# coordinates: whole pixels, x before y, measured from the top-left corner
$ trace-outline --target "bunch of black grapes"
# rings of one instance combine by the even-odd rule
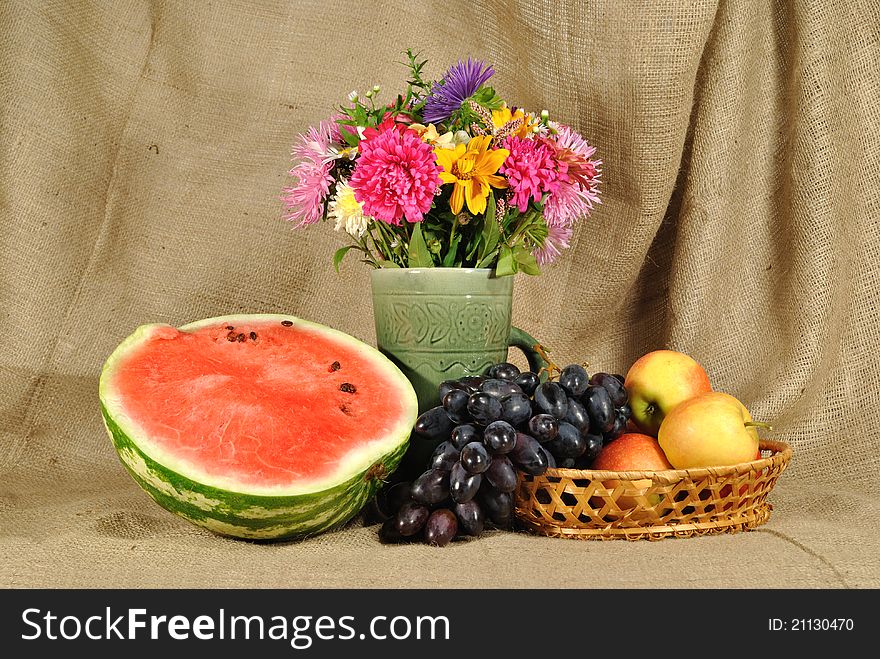
[[[588,469],[603,447],[625,432],[631,413],[623,376],[599,372],[590,377],[582,366],[574,364],[562,368],[558,380],[541,383],[534,392],[535,414],[529,421],[529,432],[547,448],[556,459],[556,467]]]
[[[583,367],[571,364],[560,370],[558,380],[541,382],[537,373],[520,371],[517,366],[506,362],[492,365],[483,376],[470,376],[442,382],[438,390],[442,404],[423,413],[416,422],[413,433],[428,440],[441,441],[431,456],[427,470],[413,481],[398,483],[381,492],[377,504],[386,517],[379,535],[384,542],[422,541],[442,547],[458,535],[479,536],[487,525],[507,530],[513,523],[513,493],[517,485],[517,469],[536,476],[544,473],[548,467],[587,467],[604,445],[624,432],[630,413],[622,377],[599,372],[590,378]]]

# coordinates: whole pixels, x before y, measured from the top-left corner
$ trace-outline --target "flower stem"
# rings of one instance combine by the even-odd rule
[[[382,247],[376,239],[372,231],[373,227],[369,227],[367,234],[370,238],[376,250],[377,254],[383,258],[383,260],[393,260],[390,254],[386,252],[383,248],[384,242]]]

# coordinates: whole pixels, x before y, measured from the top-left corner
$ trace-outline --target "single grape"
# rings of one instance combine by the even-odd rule
[[[514,383],[509,381],[498,379],[486,379],[481,386],[481,391],[488,394],[494,398],[501,399],[512,394],[518,393],[522,393],[521,389]]]
[[[625,378],[623,375],[617,374],[612,374],[612,377],[618,380],[621,384],[622,386],[625,382]]]
[[[466,376],[459,379],[458,383],[471,393],[479,391],[482,384],[485,379],[483,376]]]
[[[462,424],[452,429],[450,441],[454,448],[458,449],[459,451],[471,442],[477,442],[481,440],[481,436],[479,431],[473,424]]]
[[[600,435],[590,433],[585,435],[586,448],[580,459],[590,464],[597,457],[603,446],[604,442],[603,437]]]
[[[479,536],[482,532],[484,528],[485,517],[482,508],[477,500],[472,500],[464,503],[459,503],[454,506],[454,511],[458,520],[459,525],[459,529],[468,535],[475,536]]]
[[[558,432],[559,420],[555,417],[549,414],[541,414],[533,416],[529,421],[528,426],[531,434],[537,441],[542,443],[552,441],[556,436]]]
[[[455,515],[450,509],[443,508],[435,510],[431,513],[424,527],[424,534],[425,540],[428,544],[436,546],[444,546],[450,542],[457,534],[458,530],[458,523]]]
[[[632,416],[632,411],[631,407],[629,403],[626,403],[616,408],[617,415],[623,415],[628,421]]]
[[[491,462],[491,458],[485,446],[480,442],[473,442],[468,444],[462,449],[460,457],[460,463],[467,472],[471,474],[479,474],[485,472],[488,468]]]
[[[569,469],[577,468],[578,464],[578,460],[575,458],[562,458],[557,461],[558,468],[562,468]]]
[[[546,447],[552,454],[558,458],[576,458],[583,454],[587,445],[583,435],[572,425],[566,422],[559,423],[559,429],[557,437],[552,441],[547,443]]]
[[[548,464],[548,468],[557,468],[557,461],[554,455],[547,449],[545,445],[541,445],[541,449],[545,456]]]
[[[395,516],[397,512],[404,503],[411,500],[410,491],[411,482],[407,481],[396,482],[383,487],[377,492],[370,505],[367,509],[367,513],[372,520],[383,522]]]
[[[456,423],[465,423],[471,419],[467,411],[467,403],[470,395],[465,391],[458,389],[453,389],[446,394],[442,399],[442,406],[451,420]]]
[[[497,454],[502,454],[510,452],[515,447],[516,441],[516,430],[511,424],[504,420],[500,420],[491,423],[485,429],[483,435],[483,443],[492,451]]]
[[[402,481],[393,484],[382,490],[387,490],[384,497],[387,504],[388,510],[391,514],[396,513],[404,503],[411,501],[411,481]]]
[[[466,386],[455,380],[446,380],[441,382],[438,389],[440,401],[444,398],[449,391],[456,390],[466,391],[466,392],[470,393]]]
[[[450,473],[450,495],[453,501],[457,503],[462,503],[472,500],[481,485],[482,477],[480,474],[469,474],[461,463],[456,463]]]
[[[523,393],[514,393],[501,399],[502,411],[502,419],[513,425],[518,425],[528,420],[532,416],[531,400]]]
[[[437,406],[428,410],[418,417],[413,430],[418,434],[426,438],[434,440],[447,438],[454,425],[452,421],[442,406]]]
[[[398,512],[396,516],[397,526],[397,530],[401,536],[407,537],[412,536],[419,532],[423,527],[429,516],[430,512],[427,507],[414,501],[411,501],[404,504]]]
[[[410,538],[406,538],[399,533],[397,520],[396,516],[388,519],[381,526],[379,533],[380,542],[384,544],[395,544],[407,541]]]
[[[432,454],[430,461],[431,468],[438,469],[444,471],[450,471],[454,464],[458,463],[460,450],[453,446],[449,440],[438,445]]]
[[[582,401],[591,420],[591,430],[598,430],[602,432],[606,432],[610,431],[614,424],[615,416],[614,408],[607,390],[601,386],[597,385],[590,385],[584,395]]]
[[[618,413],[615,418],[612,428],[607,432],[604,435],[606,441],[612,441],[617,438],[625,432],[628,419],[624,416]]]
[[[568,410],[564,420],[575,427],[582,433],[587,431],[590,426],[590,418],[585,408],[581,402],[574,398],[568,398]]]
[[[514,381],[521,375],[519,368],[513,364],[508,362],[495,364],[488,370],[487,375],[491,378],[495,378],[510,381]]]
[[[582,366],[576,364],[572,364],[564,367],[561,372],[558,381],[559,385],[565,389],[569,396],[577,397],[583,394],[590,382],[589,377],[586,371]]]
[[[520,376],[514,381],[526,395],[529,396],[533,395],[535,390],[540,383],[538,375],[530,371],[520,373]]]
[[[628,401],[628,394],[622,383],[612,375],[605,373],[596,373],[590,381],[590,384],[601,386],[608,392],[614,407],[622,405]]]
[[[482,425],[487,425],[492,422],[501,418],[502,410],[500,401],[486,393],[479,392],[471,395],[467,404],[467,409],[474,421]]]
[[[417,502],[427,505],[435,505],[441,502],[449,496],[449,473],[438,469],[430,469],[422,474],[412,483],[411,490],[412,499]]]
[[[531,436],[523,433],[517,433],[517,439],[515,448],[510,454],[511,459],[523,470],[532,475],[540,475],[549,467],[545,452],[542,449],[541,445]]]
[[[552,415],[561,420],[565,418],[567,411],[567,402],[568,398],[564,389],[558,384],[554,382],[544,382],[537,387],[534,395],[535,401],[542,412]]]
[[[517,475],[512,463],[506,456],[500,455],[494,456],[488,469],[484,474],[489,483],[497,490],[501,492],[511,492],[515,490],[517,482]]]
[[[501,528],[506,528],[510,526],[512,520],[513,506],[513,496],[509,493],[501,492],[492,487],[486,488],[485,487],[480,489],[480,501],[487,517],[497,526]]]

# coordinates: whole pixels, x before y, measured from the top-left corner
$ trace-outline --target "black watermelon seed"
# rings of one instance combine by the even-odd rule
[[[345,382],[340,385],[340,390],[347,393],[356,393],[356,387],[352,384]]]
[[[228,325],[226,327],[227,330],[234,330],[234,326]]]
[[[329,372],[333,372],[337,371],[341,369],[341,365],[338,361],[334,361],[330,366],[329,368]]]
[[[237,341],[240,342],[244,342],[246,339],[245,335],[243,333],[239,333],[237,337]]]
[[[289,327],[293,325],[293,322],[289,320],[283,320],[285,321],[281,321],[281,324],[286,327]]]
[[[250,339],[254,341],[257,339],[257,334],[253,331],[252,330],[249,334]]]
[[[236,333],[232,331],[227,334],[227,340],[231,342],[232,342],[236,341],[237,337]]]

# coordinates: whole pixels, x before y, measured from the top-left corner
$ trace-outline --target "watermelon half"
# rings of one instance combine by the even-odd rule
[[[123,465],[159,505],[197,524],[224,535],[253,539],[299,537],[318,533],[349,520],[363,507],[398,464],[405,451],[419,409],[414,389],[400,370],[376,349],[338,330],[285,315],[243,315],[212,318],[176,328],[162,324],[143,325],[122,342],[106,361],[100,379],[99,393],[104,421]]]

